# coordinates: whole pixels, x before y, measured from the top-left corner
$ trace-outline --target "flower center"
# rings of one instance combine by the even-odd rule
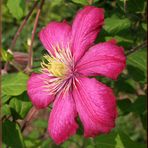
[[[64,76],[66,72],[66,68],[64,64],[62,63],[53,61],[49,66],[48,68],[49,70],[53,75],[58,77],[59,76]]]
[[[44,57],[46,61],[47,62],[43,61],[41,64],[41,65],[43,69],[44,70],[48,70],[51,74],[52,72],[53,76],[60,77],[64,76],[66,74],[68,69],[66,65],[62,62],[57,59],[58,58],[50,57],[49,55],[45,55]]]
[[[57,94],[57,93],[62,91],[65,92],[69,90],[73,81],[73,77],[74,61],[73,57],[71,53],[70,46],[71,45],[67,44],[67,47],[63,48],[64,47],[61,47],[57,44],[56,46],[52,46],[53,50],[54,50],[54,54],[53,54],[49,51],[48,50],[49,54],[50,55],[46,55],[45,54],[44,59],[41,63],[41,68],[42,66],[41,72],[49,76],[49,79],[43,79],[45,85],[42,87],[44,87],[44,91],[48,91],[51,94]]]

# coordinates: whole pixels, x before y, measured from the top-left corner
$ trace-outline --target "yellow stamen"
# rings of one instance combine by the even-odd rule
[[[57,77],[61,77],[65,75],[67,71],[67,66],[65,64],[54,57],[50,57],[49,55],[45,55],[44,57],[47,61],[45,64],[44,60],[41,64],[41,65],[44,71],[44,69],[45,69],[52,73],[53,75]]]
[[[63,76],[65,73],[65,69],[66,69],[64,64],[59,62],[53,62],[55,61],[51,62],[51,66],[50,64],[49,69],[54,76]]]

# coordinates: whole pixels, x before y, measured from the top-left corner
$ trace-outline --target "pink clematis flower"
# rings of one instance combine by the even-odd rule
[[[115,125],[115,120],[117,116],[116,104],[115,97],[111,89],[94,78],[89,78],[86,76],[97,76],[95,75],[105,76],[112,79],[117,79],[118,75],[122,72],[125,67],[126,58],[122,47],[117,46],[115,40],[101,43],[94,45],[94,42],[104,23],[104,10],[93,6],[87,6],[78,12],[71,27],[67,22],[51,22],[44,28],[43,28],[39,34],[40,39],[49,54],[44,56],[45,60],[41,63],[42,69],[42,74],[32,74],[28,82],[28,94],[33,104],[39,109],[47,107],[51,103],[53,102],[53,108],[50,114],[48,125],[49,134],[56,143],[59,144],[75,134],[78,127],[76,120],[78,114],[84,127],[84,137],[92,137],[104,133],[108,133]]]

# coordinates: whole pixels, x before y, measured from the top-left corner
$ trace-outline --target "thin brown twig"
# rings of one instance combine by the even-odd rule
[[[32,33],[31,42],[29,46],[28,53],[29,51],[28,55],[29,53],[28,59],[28,63],[24,71],[28,74],[32,71],[31,70],[33,62],[33,49],[32,51],[33,43],[34,39],[36,30],[38,23],[39,18],[43,4],[44,4],[44,0],[42,0],[38,8],[35,20],[33,29]]]
[[[25,128],[26,128],[28,124],[33,117],[34,116],[39,112],[37,112],[38,110],[34,107],[32,107],[29,112],[27,116],[21,129],[21,132],[23,132]]]
[[[9,119],[11,116],[11,115],[8,116],[4,115],[0,120],[2,122],[5,120]]]
[[[124,0],[124,13],[126,13],[127,1],[128,0]]]
[[[39,1],[37,1],[39,0],[35,1],[32,7],[29,12],[24,19],[18,29],[13,39],[12,40],[12,41],[10,45],[10,46],[7,51],[13,55],[12,51],[20,34],[22,30],[27,22],[33,11],[37,5]],[[10,62],[6,62],[4,66],[5,71],[7,72],[9,63]],[[13,63],[12,65],[14,66]],[[18,68],[17,70],[19,70]]]
[[[143,43],[133,48],[126,53],[126,56],[128,56],[134,52],[138,50],[147,46],[147,41],[144,41]]]
[[[22,30],[27,22],[33,11],[37,5],[39,1],[37,1],[39,0],[35,1],[32,7],[27,15],[22,22],[15,35],[13,39],[9,48],[8,47],[9,52],[10,50],[11,52],[14,47],[16,43],[16,41],[20,34]]]
[[[4,71],[7,72],[8,68],[9,62],[6,62],[4,66]]]
[[[14,60],[13,60],[9,62],[11,63],[10,64],[19,71],[22,71],[21,65]]]

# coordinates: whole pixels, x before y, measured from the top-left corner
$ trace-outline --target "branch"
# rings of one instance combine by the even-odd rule
[[[138,50],[147,46],[147,41],[144,41],[143,43],[137,46],[130,50],[126,53],[126,56],[128,56],[134,52]]]
[[[10,46],[7,51],[11,54],[13,55],[12,51],[20,34],[22,30],[27,22],[33,11],[37,5],[39,1],[37,1],[39,0],[35,1],[31,9],[27,15],[22,22],[15,35],[12,41]],[[7,73],[9,62],[6,62],[4,66],[4,69]],[[13,65],[18,71],[20,68],[17,68],[17,66]]]
[[[23,132],[25,128],[26,128],[28,124],[33,117],[34,116],[39,112],[37,112],[38,110],[34,107],[32,107],[29,112],[27,116],[21,129],[21,132]]]
[[[13,39],[9,48],[8,47],[8,51],[12,51],[12,50],[14,47],[16,43],[16,41],[19,36],[21,32],[28,20],[32,13],[34,9],[37,5],[39,1],[37,1],[39,0],[35,1],[31,9],[25,18],[22,22],[15,35]]]
[[[44,3],[44,0],[42,0],[38,8],[35,20],[33,29],[32,33],[31,42],[28,50],[29,54],[28,52],[29,56],[28,59],[28,63],[24,71],[25,71],[28,75],[31,71],[33,60],[33,50],[32,52],[33,43],[35,35],[36,29],[38,24],[38,20],[41,12],[42,7]]]

